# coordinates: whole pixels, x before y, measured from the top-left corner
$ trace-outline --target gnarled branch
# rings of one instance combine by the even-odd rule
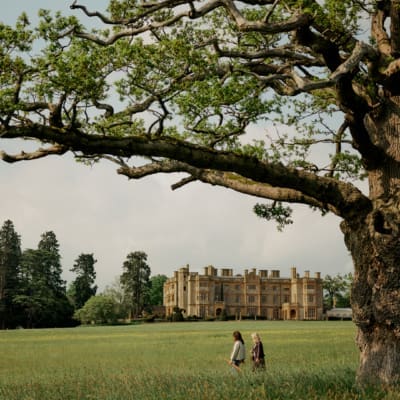
[[[122,166],[117,170],[118,173],[132,179],[139,179],[153,174],[162,173],[186,172],[190,174],[190,177],[184,179],[171,187],[176,189],[186,184],[198,180],[208,184],[222,186],[246,194],[258,197],[279,201],[295,203],[301,203],[322,209],[328,209],[336,214],[340,214],[337,209],[314,198],[305,195],[299,191],[289,189],[280,187],[276,187],[263,183],[257,182],[234,173],[197,168],[185,163],[172,160],[163,160],[138,167]]]
[[[0,159],[8,163],[12,163],[20,161],[25,161],[39,159],[51,155],[60,155],[64,154],[68,151],[67,147],[60,145],[54,145],[48,148],[40,148],[33,152],[26,152],[22,151],[21,153],[13,155],[7,153],[3,151],[0,151]]]

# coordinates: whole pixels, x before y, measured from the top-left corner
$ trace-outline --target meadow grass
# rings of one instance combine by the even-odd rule
[[[359,356],[354,342],[355,328],[351,322],[237,321],[223,322],[163,323],[106,327],[82,327],[66,329],[0,331],[0,400],[123,400],[127,399],[148,400],[255,399],[319,399],[336,400],[357,399],[362,400],[389,399],[400,399],[396,393],[375,389],[361,391],[353,384]],[[251,345],[250,334],[256,330],[261,336],[265,347],[267,368],[264,373],[251,372],[250,359],[238,374],[227,363],[232,346],[232,332],[237,329],[241,331],[249,352]]]

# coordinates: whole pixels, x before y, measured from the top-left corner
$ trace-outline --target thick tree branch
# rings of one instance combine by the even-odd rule
[[[379,50],[381,54],[386,56],[390,56],[391,52],[391,48],[390,41],[389,37],[384,27],[384,25],[386,18],[386,12],[383,10],[377,10],[372,17],[371,22],[371,33],[377,44]]]
[[[280,164],[264,162],[256,158],[229,152],[220,151],[192,144],[181,140],[170,138],[150,139],[144,136],[116,137],[106,137],[98,135],[90,135],[74,130],[67,131],[38,125],[30,127],[16,127],[0,130],[0,134],[5,138],[33,138],[45,142],[50,142],[71,150],[81,152],[85,155],[92,155],[105,154],[128,158],[135,155],[154,157],[163,157],[187,163],[196,168],[232,172],[254,181],[277,187],[288,188],[302,193],[306,196],[315,199],[336,209],[342,217],[348,218],[370,207],[370,202],[360,191],[351,184],[340,182],[330,178],[317,176],[313,173],[286,167]]]
[[[373,47],[359,40],[353,50],[352,54],[346,59],[346,61],[339,65],[336,69],[331,75],[331,79],[338,81],[342,77],[351,74],[353,74],[355,70],[359,68],[360,62],[363,61],[377,60],[379,56],[376,51]]]
[[[155,162],[139,167],[130,167],[126,165],[120,167],[117,172],[132,179],[139,179],[149,175],[160,173],[188,172],[190,176],[173,185],[172,188],[174,190],[188,183],[198,180],[213,185],[222,186],[245,194],[277,201],[306,204],[324,210],[329,210],[336,214],[339,214],[338,210],[331,206],[308,196],[298,191],[279,187],[274,187],[264,183],[260,183],[233,173],[222,171],[216,171],[196,168],[188,164],[172,160],[162,160],[164,161]]]

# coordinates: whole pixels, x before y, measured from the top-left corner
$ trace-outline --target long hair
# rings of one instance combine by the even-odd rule
[[[233,334],[233,338],[234,336],[235,340],[238,340],[242,342],[243,345],[244,343],[244,341],[240,332],[238,331],[234,331]]]
[[[252,333],[251,336],[254,342],[261,342],[261,339],[258,333]]]

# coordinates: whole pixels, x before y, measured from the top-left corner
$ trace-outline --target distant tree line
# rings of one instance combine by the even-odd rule
[[[142,252],[129,253],[123,265],[123,274],[101,294],[97,296],[96,275],[94,266],[97,261],[92,254],[80,254],[70,270],[77,275],[68,287],[62,277],[61,259],[58,241],[54,232],[50,231],[43,233],[36,248],[21,250],[21,240],[11,220],[6,220],[0,230],[0,329],[10,329],[19,327],[28,328],[57,327],[73,326],[81,323],[112,322],[122,318],[127,319],[140,316],[145,311],[151,315],[153,306],[162,305],[163,299],[163,284],[167,278],[163,275],[150,277],[151,271],[147,263],[147,254]]]

